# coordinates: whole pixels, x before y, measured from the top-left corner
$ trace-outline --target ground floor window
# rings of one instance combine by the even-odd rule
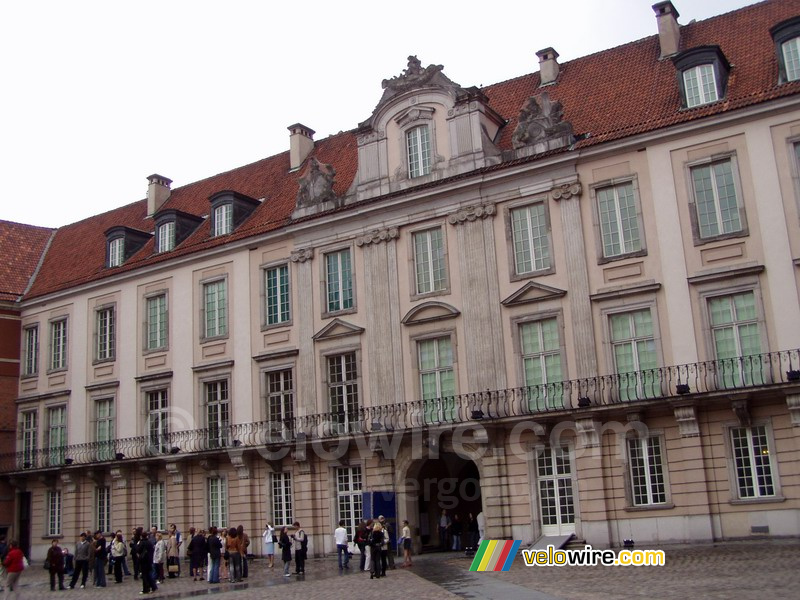
[[[337,524],[339,520],[345,520],[345,527],[352,538],[361,519],[363,510],[362,505],[362,475],[360,466],[342,467],[336,469],[338,509]]]
[[[227,483],[226,479],[217,477],[207,479],[209,525],[221,528],[227,526],[228,522],[227,491]]]
[[[271,483],[273,507],[273,523],[277,526],[291,525],[293,522],[293,499],[291,473],[289,472],[271,473]]]
[[[60,490],[52,490],[47,493],[47,517],[46,536],[56,536],[61,535],[62,523],[62,498]]]
[[[742,499],[752,499],[776,496],[776,486],[767,429],[765,425],[747,427],[737,427],[730,430],[732,448],[738,497]]]
[[[632,499],[633,505],[640,506],[666,503],[667,499],[663,465],[663,455],[661,437],[647,437],[645,438],[628,439],[628,452]]]
[[[155,526],[160,531],[166,531],[165,498],[165,482],[153,482],[148,484],[149,527]]]

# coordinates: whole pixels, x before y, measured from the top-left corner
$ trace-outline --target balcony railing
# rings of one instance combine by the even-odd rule
[[[0,455],[0,473],[78,465],[115,462],[190,453],[217,452],[223,449],[278,447],[296,443],[379,432],[400,431],[433,426],[445,426],[479,420],[497,420],[628,404],[683,396],[759,388],[800,382],[800,350],[787,350],[731,359],[726,359],[664,367],[632,373],[607,375],[540,385],[466,394],[432,400],[364,407],[352,414],[324,413],[301,416],[279,422],[265,421],[188,430],[52,448],[45,448]]]

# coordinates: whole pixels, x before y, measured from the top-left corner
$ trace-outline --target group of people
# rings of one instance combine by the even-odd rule
[[[375,520],[362,521],[356,530],[354,541],[360,552],[360,570],[369,571],[371,579],[386,576],[387,567],[395,569],[394,554],[391,547],[392,529],[390,523],[381,515]],[[404,561],[402,567],[412,567],[411,556],[411,532],[408,520],[404,520],[402,533],[397,545],[403,549]],[[347,540],[340,534],[344,523],[340,521],[339,526],[335,533],[340,569],[349,567],[349,552],[342,552],[341,540]],[[342,553],[346,557],[343,564]]]
[[[305,564],[307,556],[309,539],[299,522],[295,520],[291,529],[287,526],[283,526],[276,533],[276,529],[269,521],[265,526],[262,536],[264,545],[264,553],[267,558],[269,568],[274,568],[274,560],[277,548],[280,552],[284,568],[284,577],[290,577],[291,563],[294,557],[296,575],[300,576],[305,574]]]
[[[483,523],[483,514],[479,513],[476,518],[471,511],[464,520],[458,513],[451,518],[446,509],[443,509],[439,518],[438,528],[439,534],[439,545],[442,550],[448,550],[459,551],[463,549],[476,549],[482,536],[481,532],[484,528]]]

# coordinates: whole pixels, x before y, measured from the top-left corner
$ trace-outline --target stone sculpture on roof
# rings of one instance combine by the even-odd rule
[[[422,69],[421,62],[416,55],[408,56],[408,65],[401,75],[382,80],[382,89],[390,89],[397,92],[401,92],[413,88],[422,86],[432,80],[435,75],[443,70],[443,65],[430,65]]]
[[[530,97],[522,107],[518,119],[518,124],[512,136],[512,142],[514,150],[530,146],[535,147],[534,152],[541,152],[558,148],[574,143],[573,129],[571,123],[563,120],[563,107],[559,101],[552,102],[546,91],[539,95]]]
[[[303,175],[299,179],[299,186],[296,203],[296,209],[310,208],[315,207],[327,201],[336,201],[336,196],[333,190],[334,180],[336,172],[332,165],[319,162],[316,158],[311,158],[308,167]]]

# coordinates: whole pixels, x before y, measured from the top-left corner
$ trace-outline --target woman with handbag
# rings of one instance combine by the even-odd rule
[[[292,558],[291,550],[292,548],[292,542],[288,534],[288,528],[285,526],[281,528],[279,538],[278,544],[281,550],[282,555],[281,557],[284,564],[284,577],[290,577],[290,566]]]
[[[177,537],[175,533],[171,532],[167,541],[167,551],[166,555],[167,561],[168,578],[175,578],[179,576],[180,569],[179,560],[179,546]]]
[[[58,544],[58,540],[53,539],[47,554],[45,564],[50,576],[50,587],[51,591],[55,591],[55,586],[56,578],[58,578],[59,590],[65,590],[64,581],[64,557],[63,552]]]

